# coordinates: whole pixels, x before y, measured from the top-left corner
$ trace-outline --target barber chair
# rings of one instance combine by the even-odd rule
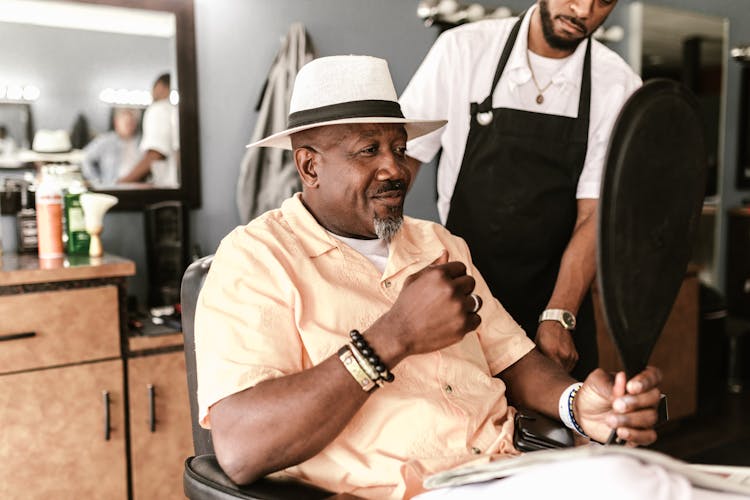
[[[198,406],[196,392],[197,384],[194,333],[194,320],[197,298],[211,264],[213,256],[207,256],[196,261],[189,266],[183,277],[181,291],[182,318],[187,377],[190,399],[192,431],[195,455],[186,460],[183,481],[185,495],[192,500],[225,500],[232,499],[273,500],[324,499],[334,494],[308,484],[286,478],[263,478],[249,485],[239,486],[233,483],[221,469],[214,454],[213,445],[210,432],[198,424]]]

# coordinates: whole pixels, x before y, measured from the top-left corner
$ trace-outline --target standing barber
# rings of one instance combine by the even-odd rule
[[[414,160],[429,162],[442,146],[438,177],[438,208],[442,223],[455,234],[464,238],[492,291],[543,352],[579,378],[598,365],[593,309],[589,292],[596,268],[596,214],[601,174],[611,129],[623,103],[642,82],[620,57],[590,36],[603,22],[616,5],[616,0],[539,0],[519,18],[481,21],[449,30],[439,37],[400,99],[404,113],[450,120],[443,130],[409,142],[408,153]]]

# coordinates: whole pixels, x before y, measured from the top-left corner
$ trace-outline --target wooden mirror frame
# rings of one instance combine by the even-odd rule
[[[120,200],[113,210],[140,210],[150,204],[167,200],[180,200],[189,208],[199,208],[201,203],[200,156],[195,34],[194,19],[194,0],[67,0],[72,2],[167,12],[175,15],[176,70],[180,97],[178,106],[179,116],[180,162],[180,186],[176,189],[95,190],[114,195]]]

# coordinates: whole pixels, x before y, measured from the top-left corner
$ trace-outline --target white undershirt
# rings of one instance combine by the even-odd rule
[[[382,274],[385,270],[389,253],[389,247],[387,241],[380,239],[359,239],[340,236],[333,233],[329,232],[330,235],[348,245],[368,259],[379,271]]]
[[[551,101],[547,94],[552,86],[553,80],[567,62],[565,58],[549,58],[538,55],[529,50],[528,55],[532,73],[536,80],[540,88],[545,90],[541,93],[545,98],[542,104],[536,102],[537,95],[540,93],[534,84],[531,86],[527,85],[519,88],[522,100],[524,105],[541,112],[548,111]]]

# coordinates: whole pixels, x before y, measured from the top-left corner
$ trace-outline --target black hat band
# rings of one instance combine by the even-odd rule
[[[291,113],[288,118],[288,129],[319,123],[352,118],[365,118],[380,117],[404,119],[399,103],[394,101],[378,100],[365,100],[359,101],[346,102],[309,109]]]

